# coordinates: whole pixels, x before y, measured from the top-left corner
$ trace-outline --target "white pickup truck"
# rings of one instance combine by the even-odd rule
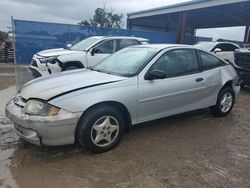
[[[31,63],[29,67],[35,77],[44,76],[54,73],[69,70],[75,69],[84,68],[95,65],[108,56],[121,49],[133,45],[148,44],[148,39],[136,37],[117,36],[117,37],[94,36],[89,38],[85,39],[73,46],[68,44],[68,49],[60,48],[41,51],[35,54],[32,59]]]

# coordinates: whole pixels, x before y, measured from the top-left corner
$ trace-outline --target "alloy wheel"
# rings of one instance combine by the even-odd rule
[[[221,99],[220,104],[220,108],[223,113],[224,113],[228,112],[231,108],[233,103],[233,97],[231,93],[228,92],[224,94]]]
[[[92,141],[96,146],[103,147],[107,146],[113,143],[116,139],[119,133],[119,125],[118,121],[115,117],[111,116],[103,116],[96,121],[92,127],[91,132],[91,139]]]

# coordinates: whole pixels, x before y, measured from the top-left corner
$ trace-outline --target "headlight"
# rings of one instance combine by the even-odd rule
[[[60,108],[56,107],[45,102],[40,100],[30,99],[26,104],[24,108],[24,112],[31,115],[48,116],[53,116],[58,114],[60,110]]]
[[[51,56],[53,57],[49,57],[41,58],[39,59],[41,63],[55,63],[54,59],[55,60],[58,56]]]

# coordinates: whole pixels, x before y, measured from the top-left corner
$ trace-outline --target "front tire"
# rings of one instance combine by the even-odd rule
[[[66,68],[65,71],[67,71],[79,69],[79,67],[75,66],[70,66]]]
[[[89,111],[80,119],[76,135],[77,135],[77,139],[81,146],[85,146],[89,150],[94,153],[101,153],[106,152],[112,149],[119,144],[124,134],[125,126],[125,122],[119,110],[110,106],[105,105],[101,105],[94,108]]]
[[[235,99],[235,94],[233,89],[229,87],[222,89],[218,96],[216,105],[211,107],[210,108],[211,113],[215,116],[218,117],[223,117],[228,115],[231,111],[234,105]]]

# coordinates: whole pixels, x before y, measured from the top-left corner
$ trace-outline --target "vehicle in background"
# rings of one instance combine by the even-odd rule
[[[119,50],[132,45],[148,44],[148,39],[136,37],[119,36],[115,37],[96,36],[85,39],[73,46],[69,44],[67,49],[62,48],[45,50],[39,52],[33,56],[31,63],[29,67],[35,77],[44,76],[54,73],[69,70],[84,68],[95,65],[108,56]]]
[[[250,49],[250,44],[244,44],[243,43],[242,48]]]
[[[194,45],[197,48],[213,53],[220,58],[221,58],[231,63],[235,62],[234,61],[234,52],[240,49],[239,45],[235,44],[236,43],[226,42],[200,42]]]
[[[127,47],[110,56],[92,68],[65,72],[59,74],[33,80],[26,84],[22,88],[8,103],[5,109],[6,115],[14,124],[15,131],[24,139],[36,145],[61,145],[72,144],[76,141],[93,152],[98,153],[110,150],[119,143],[125,131],[132,125],[198,109],[209,107],[213,115],[220,117],[228,115],[232,109],[240,91],[239,80],[237,73],[233,67],[228,63],[207,52],[185,45],[167,45],[143,45]]]
[[[250,86],[250,49],[242,49],[238,50],[234,53],[235,57],[234,66],[236,69],[238,73],[240,78],[242,81],[241,86],[243,87],[247,85]]]

